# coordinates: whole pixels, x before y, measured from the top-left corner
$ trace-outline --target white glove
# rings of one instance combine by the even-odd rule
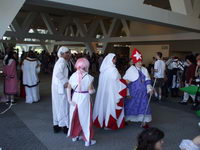
[[[89,90],[89,94],[94,94],[96,92],[95,89],[91,89],[93,90]]]
[[[71,88],[69,86],[67,89],[67,98],[70,105],[75,106],[76,104],[76,103],[72,101],[71,96]]]
[[[153,87],[149,84],[147,86],[147,93],[151,93],[153,91]]]

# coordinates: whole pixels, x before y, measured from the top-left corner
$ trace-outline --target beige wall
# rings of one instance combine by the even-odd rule
[[[176,52],[185,53],[183,52],[188,53],[188,52],[192,53],[196,53],[199,52],[200,54],[200,40],[183,40],[181,41],[172,41],[156,42],[138,42],[131,44],[134,45],[169,45],[170,49],[169,49],[170,51],[170,56],[171,54],[171,53]]]
[[[153,53],[155,54],[155,51],[152,50],[152,48],[156,48],[154,49],[159,50],[159,47],[162,45],[169,45],[169,51],[168,55],[171,56],[176,56],[180,58],[185,58],[186,55],[190,54],[194,53],[192,54],[200,53],[200,40],[187,40],[183,41],[183,40],[181,41],[173,41],[155,42],[137,42],[132,44],[131,49],[132,50],[134,46],[140,50],[141,48],[143,54],[145,65],[149,63],[152,59]]]

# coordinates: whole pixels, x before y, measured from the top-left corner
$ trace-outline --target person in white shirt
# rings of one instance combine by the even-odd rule
[[[157,52],[156,58],[157,60],[154,65],[154,77],[156,80],[155,89],[155,93],[156,99],[157,97],[160,101],[162,97],[162,87],[164,83],[165,71],[166,67],[165,62],[160,58],[162,58],[162,54],[161,52]]]

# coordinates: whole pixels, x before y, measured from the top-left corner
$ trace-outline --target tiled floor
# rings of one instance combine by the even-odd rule
[[[52,118],[50,85],[51,83],[51,75],[42,75],[40,87],[41,101],[35,104],[25,104],[23,100],[20,99],[16,105],[12,107],[12,109],[5,114],[0,116],[0,147],[6,150],[20,150],[24,149],[29,150],[35,149],[36,150],[79,150],[85,149],[98,150],[133,150],[136,143],[137,134],[142,131],[138,124],[130,124],[125,128],[120,130],[114,131],[106,131],[102,129],[95,129],[95,139],[97,140],[97,144],[86,149],[82,141],[75,143],[71,142],[71,139],[67,138],[65,134],[61,133],[55,135],[52,130]],[[200,128],[196,125],[200,119],[195,116],[192,111],[190,111],[188,106],[181,106],[175,102],[177,100],[168,98],[163,102],[159,103],[155,102],[151,103],[153,117],[153,121],[150,125],[162,129],[165,133],[165,150],[178,150],[178,146],[180,142],[183,138],[192,138],[199,134]],[[2,83],[0,83],[1,88],[2,90]]]

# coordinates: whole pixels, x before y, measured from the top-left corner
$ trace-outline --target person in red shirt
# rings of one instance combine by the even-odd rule
[[[192,55],[186,57],[186,62],[188,63],[188,67],[186,68],[185,75],[185,87],[190,86],[194,84],[195,75],[196,65],[196,61],[194,56]],[[183,100],[179,103],[183,104],[187,104],[189,97],[190,96],[192,97],[193,102],[195,102],[195,95],[190,95],[188,93],[184,92]]]

